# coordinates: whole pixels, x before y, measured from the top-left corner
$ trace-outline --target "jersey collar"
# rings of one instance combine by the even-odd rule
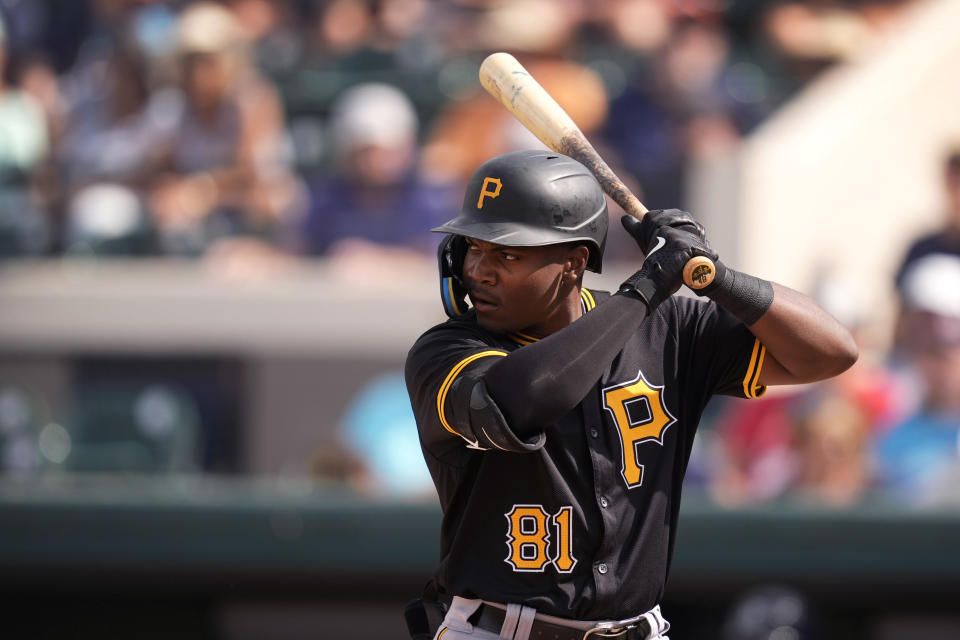
[[[596,307],[596,301],[592,293],[584,287],[580,292],[581,304],[581,308],[583,315]],[[519,332],[513,332],[508,334],[508,338],[522,346],[537,342],[541,339]]]

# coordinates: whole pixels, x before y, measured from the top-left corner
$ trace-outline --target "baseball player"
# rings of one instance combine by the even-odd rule
[[[724,267],[706,241],[703,226],[679,210],[652,211],[640,221],[624,216],[623,224],[646,255],[641,269],[612,294],[582,287],[584,270],[600,272],[607,231],[608,210],[600,185],[581,163],[548,151],[520,151],[496,157],[481,166],[468,183],[461,215],[434,230],[446,234],[439,251],[442,298],[449,320],[426,331],[410,350],[404,371],[425,458],[437,489],[443,512],[441,560],[422,598],[407,608],[407,621],[413,638],[453,640],[614,638],[635,640],[665,638],[669,625],[659,611],[675,538],[683,478],[700,415],[713,393],[754,399],[769,385],[808,382],[838,374],[857,360],[853,339],[840,324],[801,293]],[[706,255],[717,263],[717,277],[700,298],[676,296],[687,260]]]

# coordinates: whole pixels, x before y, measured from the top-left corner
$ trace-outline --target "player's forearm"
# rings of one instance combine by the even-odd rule
[[[571,410],[584,398],[629,338],[640,326],[647,316],[647,308],[639,299],[617,295],[572,324],[538,342],[526,346],[501,359],[488,370],[484,378],[488,390],[515,433],[522,438],[542,430]]]
[[[756,322],[749,326],[750,330],[766,346],[768,362],[764,363],[759,382],[764,385],[794,384],[812,382],[837,375],[852,366],[858,357],[858,348],[850,332],[834,318],[808,297],[785,286],[773,283],[774,297],[769,309]]]

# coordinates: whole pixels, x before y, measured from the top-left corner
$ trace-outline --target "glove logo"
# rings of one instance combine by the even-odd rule
[[[662,236],[657,236],[657,243],[652,250],[648,253],[646,257],[648,258],[652,255],[658,251],[665,245],[666,241]]]
[[[662,446],[665,432],[676,420],[666,406],[662,393],[664,387],[651,385],[643,376],[642,371],[638,371],[637,377],[628,382],[611,386],[603,389],[603,405],[613,418],[618,428],[622,446],[622,476],[628,488],[634,488],[642,485],[643,479],[644,465],[639,462],[638,450],[641,445],[652,441]]]
[[[498,178],[485,177],[480,192],[477,204],[477,209],[482,209],[484,200],[485,197],[496,198],[500,195],[502,185],[500,179]],[[492,191],[488,189],[488,185],[495,185],[495,187]]]

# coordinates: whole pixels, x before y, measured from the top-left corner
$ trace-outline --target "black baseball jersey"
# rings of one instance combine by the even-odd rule
[[[525,604],[549,615],[586,620],[625,618],[647,611],[661,600],[675,537],[682,482],[697,425],[707,401],[715,393],[754,398],[764,391],[757,382],[766,350],[743,324],[711,302],[673,296],[640,326],[581,403],[554,424],[543,426],[546,437],[523,453],[480,447],[451,411],[458,377],[478,374],[512,352],[536,339],[522,334],[494,334],[478,326],[473,314],[432,327],[418,339],[407,357],[406,378],[426,461],[436,486],[443,511],[441,561],[432,581],[441,594]],[[586,312],[610,298],[608,293],[582,289],[581,298]]]

